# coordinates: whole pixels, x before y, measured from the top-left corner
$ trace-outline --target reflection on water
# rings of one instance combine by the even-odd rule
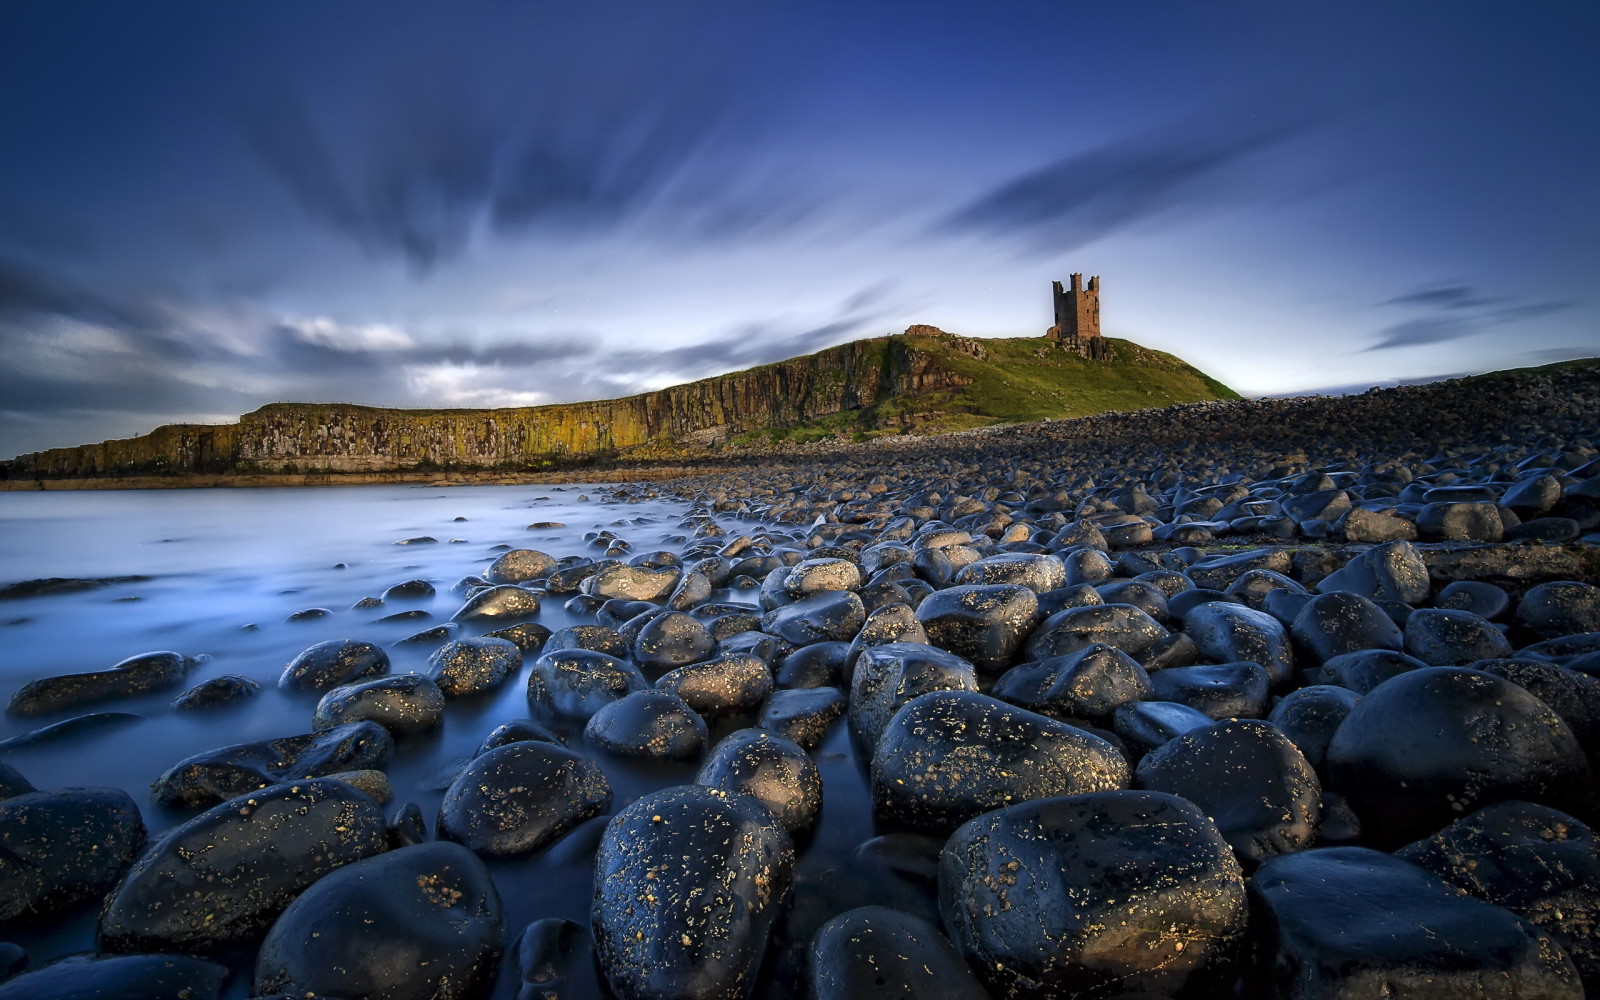
[[[262,683],[263,694],[233,709],[174,715],[166,705],[181,689],[41,718],[0,717],[0,740],[88,711],[126,711],[143,719],[4,754],[38,788],[78,785],[118,786],[136,797],[153,836],[192,814],[160,808],[149,798],[149,784],[177,759],[221,746],[307,732],[317,696],[281,693],[275,685],[284,665],[304,648],[326,639],[361,638],[387,647],[396,673],[425,670],[430,647],[393,646],[431,621],[372,623],[393,611],[419,608],[443,622],[460,606],[450,587],[460,577],[481,572],[503,547],[533,547],[557,556],[602,554],[583,539],[583,533],[606,527],[632,542],[634,553],[684,549],[683,504],[666,500],[635,504],[607,502],[598,486],[497,486],[442,488],[384,486],[296,490],[253,489],[0,493],[0,585],[40,578],[150,577],[83,592],[0,601],[0,700],[34,677],[106,668],[135,653],[165,649],[211,657],[191,674],[188,684],[222,674],[244,674]],[[528,716],[523,672],[486,696],[450,702],[440,732],[402,743],[387,770],[400,803],[417,801],[431,829],[452,767],[500,723]],[[509,941],[533,918],[561,916],[587,923],[591,854],[603,819],[573,833],[544,854],[491,865],[506,905]],[[826,788],[821,828],[802,860],[801,875],[818,872],[871,834],[865,788],[840,725],[816,754]],[[614,788],[613,813],[649,790],[694,779],[696,764],[654,765],[595,755]],[[93,947],[93,913],[86,912],[42,930],[10,935],[30,951],[34,963]],[[435,598],[353,610],[354,603],[414,577],[434,583]],[[548,598],[537,620],[553,629],[582,622]],[[307,608],[328,608],[328,617],[287,623],[288,616]],[[248,997],[248,976],[236,976],[227,995]],[[540,522],[561,522],[564,528],[527,529]],[[425,535],[435,543],[395,544]]]

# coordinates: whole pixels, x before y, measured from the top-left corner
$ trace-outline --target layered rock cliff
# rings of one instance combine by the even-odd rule
[[[1042,372],[1050,386],[1071,386],[1084,379],[1127,385],[1135,403],[1153,405],[1233,394],[1176,359],[1118,341],[1129,358],[1101,363],[1083,359],[1041,338],[996,341],[960,338],[926,327],[912,327],[905,335],[859,341],[774,364],[626,398],[525,408],[415,410],[337,404],[273,403],[245,415],[234,425],[169,425],[140,437],[24,455],[3,466],[7,479],[47,479],[110,476],[297,471],[373,472],[420,468],[534,468],[592,459],[672,457],[715,449],[759,435],[810,426],[874,433],[979,425],[1035,415],[1038,399],[1017,410],[1019,397],[1041,395],[1033,386]],[[1073,415],[1085,409],[1066,397],[1044,402],[1045,415]]]

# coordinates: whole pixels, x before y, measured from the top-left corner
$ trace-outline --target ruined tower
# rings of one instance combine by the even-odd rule
[[[1086,286],[1082,274],[1070,274],[1070,287],[1064,287],[1058,280],[1052,283],[1054,324],[1047,332],[1045,336],[1089,359],[1106,360],[1111,357],[1110,347],[1101,339],[1099,298],[1100,280],[1098,276],[1090,277]]]

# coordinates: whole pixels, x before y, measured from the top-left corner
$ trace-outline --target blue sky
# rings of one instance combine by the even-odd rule
[[[1600,353],[1600,59],[1600,4],[1359,2],[1334,4],[1139,2],[593,2],[64,4],[10,0],[0,21],[0,455],[142,433],[166,421],[224,421],[271,400],[337,400],[396,406],[521,405],[625,394],[927,323],[977,337],[1039,335],[1050,322],[1049,282],[1075,271],[1102,275],[1105,332],[1176,353],[1248,395],[1476,372]]]

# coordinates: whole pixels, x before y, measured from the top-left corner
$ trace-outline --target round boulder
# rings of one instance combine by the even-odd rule
[[[448,787],[441,804],[438,825],[440,838],[456,841],[485,857],[506,857],[530,853],[555,841],[579,823],[605,810],[611,802],[611,787],[599,766],[566,748],[538,741],[521,741],[495,748],[473,759]]]

